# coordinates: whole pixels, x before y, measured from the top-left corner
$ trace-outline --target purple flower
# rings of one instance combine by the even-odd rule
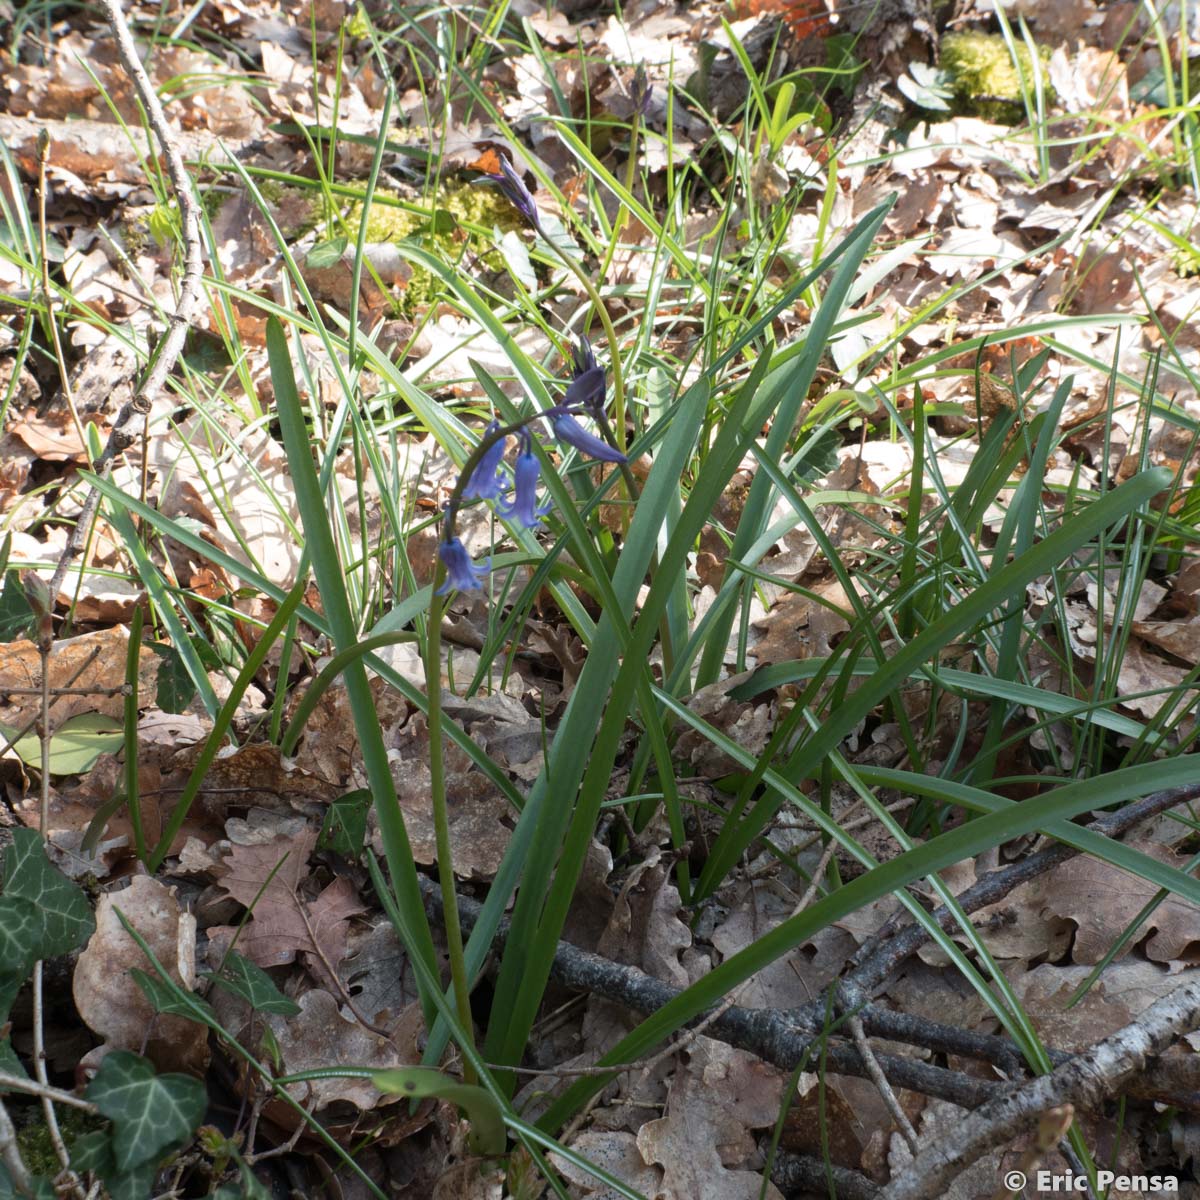
[[[462,496],[464,500],[476,498],[496,500],[503,496],[506,490],[500,468],[505,448],[506,438],[499,438],[485,452],[464,486]],[[499,422],[493,419],[484,430],[483,437],[485,439],[500,429]]]
[[[552,509],[552,503],[537,508],[536,493],[540,470],[540,465],[531,448],[532,439],[526,430],[522,430],[522,452],[517,458],[514,469],[515,483],[515,497],[513,503],[498,505],[498,511],[505,517],[515,517],[524,528],[533,529],[542,524],[542,517]]]
[[[520,174],[503,155],[498,155],[501,169],[499,173],[486,173],[478,181],[497,185],[528,224],[537,230],[540,226],[538,212],[534,198],[526,186]]]
[[[438,551],[439,557],[447,569],[447,578],[435,594],[443,595],[452,590],[466,591],[481,588],[483,579],[490,568],[490,558],[480,565],[473,563],[461,540],[456,537],[450,537],[439,544]]]
[[[583,408],[589,410],[594,410],[603,405],[605,393],[605,373],[602,367],[593,365],[577,371],[574,378],[563,396],[559,406],[564,409]]]
[[[591,344],[586,335],[580,335],[578,346],[573,349],[573,378],[578,379],[587,372],[598,368]]]
[[[549,410],[555,438],[561,443],[575,448],[588,457],[606,462],[621,463],[629,461],[624,455],[601,439],[590,433],[572,416],[561,407]]]

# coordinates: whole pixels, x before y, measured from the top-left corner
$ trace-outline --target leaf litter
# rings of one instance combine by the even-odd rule
[[[830,176],[804,130],[755,179],[760,198],[792,188],[802,197],[779,252],[807,256],[892,191],[900,196],[886,223],[905,251],[851,310],[864,321],[830,348],[841,378],[864,394],[902,365],[937,405],[963,405],[963,425],[930,428],[938,463],[952,489],[970,470],[978,354],[928,368],[921,357],[983,333],[996,339],[982,367],[1000,391],[1041,342],[1009,348],[1007,330],[1064,312],[1086,320],[1060,333],[1047,372],[1072,381],[1065,455],[1047,479],[1093,486],[1148,459],[1181,468],[1188,487],[1200,469],[1192,443],[1110,371],[1138,378],[1156,350],[1175,409],[1195,419],[1199,298],[1173,230],[1195,229],[1196,203],[1183,189],[1162,198],[1158,222],[1128,221],[1136,199],[1123,184],[1169,132],[1153,118],[1139,137],[1117,131],[1078,169],[1056,147],[1044,171],[1033,139],[979,117],[931,115],[894,144],[858,142],[821,230],[814,207]],[[266,708],[243,707],[235,748],[218,758],[169,857],[166,876],[194,900],[211,968],[235,945],[297,998],[300,1013],[267,1017],[282,1071],[419,1061],[421,1023],[403,956],[352,867],[316,849],[318,817],[335,797],[363,782],[344,692],[335,685],[322,699],[291,762],[250,739]],[[101,319],[67,326],[82,409],[103,437],[132,377],[101,323],[143,336],[170,295],[170,260],[153,231],[154,197],[103,97],[136,123],[132,92],[99,30],[83,19],[5,77],[0,134],[27,179],[35,176],[34,123],[50,131],[51,230],[74,299]],[[194,71],[207,85],[178,93],[169,111],[190,160],[205,161],[224,198],[212,220],[217,261],[244,292],[282,299],[283,266],[260,209],[222,167],[225,154],[277,171],[299,170],[308,148],[270,123],[333,121],[346,133],[375,134],[381,87],[370,66],[343,75],[311,51],[307,18],[241,3],[211,5],[222,34],[256,62],[253,86],[234,86],[233,64],[176,44],[157,48],[150,69],[160,88]],[[539,51],[501,57],[484,72],[525,151],[502,130],[461,122],[449,144],[448,167],[496,139],[540,162],[571,196],[578,166],[542,119],[556,90],[628,121],[633,64],[645,63],[652,85],[644,159],[653,188],[668,163],[700,162],[709,129],[696,113],[664,103],[700,66],[704,42],[727,45],[717,4],[688,13],[644,3],[612,16],[522,6]],[[1065,999],[1154,894],[1148,884],[1081,857],[978,915],[980,931],[1047,1043],[1080,1049],[1125,1023],[1195,965],[1191,910],[1168,898],[1074,1009]],[[287,459],[265,423],[248,439],[239,412],[270,401],[261,317],[237,297],[202,313],[196,336],[242,338],[246,373],[228,381],[229,414],[218,424],[156,406],[145,456],[133,447],[116,481],[132,495],[147,481],[158,513],[281,588],[293,583],[299,556]],[[777,1117],[785,1077],[749,1054],[700,1035],[643,1079],[631,1069],[571,1145],[648,1195],[724,1198],[780,1193],[764,1179],[763,1136]],[[184,988],[196,987],[194,932],[171,887],[132,873],[131,827],[123,811],[106,819],[106,837],[85,851],[81,835],[119,786],[120,760],[105,754],[84,778],[55,778],[49,835],[56,850],[122,887],[99,897],[96,930],[75,971],[80,1015],[109,1047],[146,1053],[165,1069],[202,1071],[208,1047],[186,1020],[150,1013],[123,970],[139,961],[112,910],[119,906]],[[791,914],[799,898],[792,876],[756,860],[690,928],[659,844],[611,879],[612,856],[597,844],[595,911],[573,928],[608,956],[683,987]],[[1164,587],[1145,581],[1127,629],[1113,626],[1120,596],[1081,575],[1053,602],[1063,602],[1075,688],[1104,667],[1097,647],[1124,635],[1115,686],[1126,715],[1174,722],[1181,741],[1193,732],[1200,586],[1188,558]],[[551,610],[527,630],[513,670],[488,693],[461,698],[491,632],[485,610],[465,604],[450,616],[460,638],[443,663],[448,712],[519,787],[534,778],[577,675],[580,654]],[[1135,118],[1148,57],[1119,45],[1125,5],[1012,5],[1052,49],[1047,70],[1072,135]],[[49,575],[61,543],[32,498],[34,480],[54,480],[62,513],[77,512],[83,447],[41,378],[25,375],[5,418],[0,507],[13,534],[13,563]],[[850,602],[805,531],[791,530],[772,549],[744,649],[732,637],[724,659],[730,672],[831,653],[847,631]],[[54,725],[83,714],[122,716],[123,629],[141,594],[121,578],[122,540],[102,525],[100,544],[57,601],[97,628],[55,644],[52,683],[82,692],[54,700]],[[912,457],[901,443],[876,438],[837,450],[822,486],[867,498],[860,506],[814,505],[824,531],[852,567],[861,567],[901,519]],[[827,1094],[803,1075],[784,1146],[811,1151],[800,1136],[824,1113],[835,1161],[880,1179],[906,1155],[872,1087],[840,1076]],[[738,1002],[783,1009],[811,1001],[890,915],[883,903],[834,926],[758,975]],[[460,751],[450,753],[451,841],[464,887],[492,879],[512,830],[508,801]],[[186,730],[144,703],[137,767],[147,833],[155,838],[187,778],[210,718],[192,709]],[[418,862],[433,863],[424,718],[379,679],[372,682]],[[425,353],[409,366],[415,381],[462,392],[469,357],[503,371],[504,347],[468,316],[436,307],[423,327]],[[691,709],[755,755],[767,742],[787,692],[731,700],[744,676],[733,674],[690,698]],[[990,1021],[929,950],[883,993],[900,1011],[941,1015],[952,1003],[963,1026]],[[217,557],[167,537],[150,551],[185,593],[263,618]],[[386,1099],[359,1081],[324,1079],[290,1086],[296,1100],[344,1119],[346,1131]],[[31,688],[41,668],[32,642],[0,645],[4,721],[17,726],[36,715]],[[614,1005],[590,998],[556,1065],[590,1065],[629,1023]],[[697,558],[696,620],[713,597],[744,495],[722,496]],[[451,466],[416,444],[386,462],[400,491],[434,510]],[[870,342],[968,281],[980,287],[910,332],[903,363],[873,363]],[[266,205],[300,256],[317,244],[309,201],[285,190]],[[654,277],[650,231],[631,222],[615,278],[636,288]],[[353,538],[377,526],[380,495],[359,493],[354,472],[334,471]],[[683,733],[676,750],[709,785],[734,767],[699,735]],[[901,1092],[923,1139],[936,1138],[957,1109]],[[412,274],[392,260],[364,304],[369,314],[401,300]],[[12,818],[37,824],[28,777],[9,752],[6,779]],[[307,276],[325,303],[345,309],[351,284],[343,262]],[[333,376],[323,345],[308,337],[302,345],[322,405]],[[338,145],[337,177],[362,177],[372,148],[347,140]],[[1001,1159],[958,1181],[954,1195],[992,1194]],[[683,249],[698,254],[717,224],[714,212],[691,214]],[[313,5],[313,27],[325,52],[341,28],[336,6]],[[248,1009],[218,992],[217,1011],[240,1034],[249,1030]],[[558,1165],[579,1195],[610,1195],[564,1159]],[[143,649],[141,697],[154,695],[159,660]],[[29,295],[40,283],[6,265],[5,290]],[[1187,851],[1130,840],[1157,859],[1183,866]],[[1198,1143],[1191,1117],[1176,1117],[1171,1133],[1181,1147]],[[813,832],[781,821],[770,836],[798,846]],[[402,111],[419,114],[425,99],[416,85],[398,99]],[[103,203],[117,216],[105,225],[73,209]],[[429,1111],[403,1124],[405,1137],[448,1114]],[[396,670],[417,684],[424,672],[398,655]],[[1004,518],[1004,496],[982,518],[995,531]],[[740,213],[725,250],[745,250]],[[1112,324],[1149,307],[1159,322]],[[295,1120],[275,1106],[268,1115],[290,1133]],[[796,852],[811,870],[821,855],[809,844]],[[874,730],[859,752],[891,744]],[[275,661],[277,683],[299,670]],[[733,27],[747,37],[763,17]],[[882,834],[876,856],[896,853]],[[1132,1140],[1121,1161],[1139,1165]]]

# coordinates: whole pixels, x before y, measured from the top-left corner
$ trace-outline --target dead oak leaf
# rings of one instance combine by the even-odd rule
[[[1097,964],[1110,950],[1115,940],[1159,890],[1151,883],[1094,858],[1079,856],[1063,864],[1046,883],[1043,911],[1074,922],[1076,930],[1072,959],[1077,964]],[[1145,946],[1146,956],[1156,963],[1167,963],[1183,958],[1200,939],[1194,907],[1170,895],[1146,918],[1136,939],[1140,941],[1153,931]],[[1179,870],[1186,866],[1186,858],[1158,843],[1137,843],[1134,848]]]
[[[743,1161],[754,1144],[745,1121],[725,1104],[720,1092],[705,1075],[706,1055],[701,1051],[692,1065],[678,1069],[672,1082],[666,1116],[643,1125],[637,1135],[637,1146],[646,1165],[661,1165],[664,1175],[655,1195],[663,1200],[755,1200],[764,1195],[772,1200],[782,1200],[782,1194],[768,1181],[765,1188],[761,1173],[743,1169],[731,1169],[725,1163]]]
[[[230,896],[253,910],[253,918],[240,937],[238,947],[261,967],[292,964],[298,951],[307,955],[317,977],[332,985],[328,975],[346,955],[350,917],[364,910],[349,879],[337,878],[312,901],[304,899],[299,890],[308,873],[308,858],[316,842],[317,832],[308,826],[298,834],[255,845],[235,845],[224,861],[227,873],[220,883]]]

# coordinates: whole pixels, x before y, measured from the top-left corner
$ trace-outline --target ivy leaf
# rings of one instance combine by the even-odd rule
[[[13,1048],[10,1039],[6,1037],[0,1041],[0,1071],[6,1074],[26,1081],[29,1077],[23,1064]],[[0,1095],[4,1094],[4,1089],[0,1088]]]
[[[177,714],[185,711],[196,694],[196,689],[183,657],[173,645],[161,643],[151,643],[149,647],[162,660],[157,675],[156,704],[166,713]]]
[[[310,270],[319,270],[335,265],[341,261],[343,255],[348,247],[348,239],[344,236],[339,236],[332,239],[321,242],[313,246],[306,257],[305,264]]]
[[[73,1142],[70,1152],[71,1165],[77,1171],[92,1171],[105,1183],[110,1200],[143,1200],[152,1193],[157,1166],[153,1160],[123,1173],[117,1168],[112,1148],[111,1135],[106,1131],[95,1131],[82,1135]]]
[[[322,850],[330,850],[356,860],[362,852],[365,842],[368,812],[371,802],[371,793],[366,789],[358,789],[338,798],[327,809],[317,847]]]
[[[0,1162],[0,1200],[30,1200],[25,1192],[17,1192],[7,1168]],[[55,1200],[56,1193],[51,1181],[38,1175],[31,1180],[33,1188],[33,1200]]]
[[[241,1176],[240,1187],[236,1184],[225,1184],[209,1197],[208,1200],[270,1200],[270,1194],[264,1186],[247,1166],[243,1162],[240,1166]]]
[[[301,1008],[297,1003],[283,995],[268,974],[255,963],[237,952],[229,953],[219,974],[210,975],[212,983],[231,992],[247,1002],[256,1012],[289,1016],[300,1014]]]
[[[49,862],[40,836],[32,830],[13,828],[13,841],[5,856],[5,882],[0,901],[0,981],[0,994],[6,993],[10,975],[19,975],[22,981],[36,961],[68,953],[83,944],[94,930],[94,919],[83,891]]]
[[[155,1075],[152,1065],[145,1059],[128,1051],[115,1051],[105,1058],[85,1094],[114,1125],[112,1145],[114,1159],[119,1172],[126,1174],[136,1167],[155,1161],[167,1148],[184,1143],[202,1123],[207,1103],[205,1087],[200,1081],[181,1074]]]
[[[32,609],[25,595],[16,570],[5,572],[3,588],[0,592],[0,642],[11,642],[23,636],[32,624],[34,617]]]

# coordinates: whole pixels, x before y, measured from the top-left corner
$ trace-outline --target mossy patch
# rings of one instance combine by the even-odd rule
[[[1016,43],[1016,63],[1003,36],[978,32],[954,32],[943,35],[940,44],[940,64],[957,102],[958,111],[996,122],[1012,124],[1024,120],[1023,88],[1030,92],[1034,85],[1034,68],[1031,54],[1023,43]],[[1038,46],[1043,83],[1048,100],[1053,96],[1053,90],[1045,75],[1045,65],[1051,54],[1049,47]]]
[[[523,228],[522,218],[497,189],[468,182],[441,188],[436,195],[436,210],[429,213],[385,203],[373,203],[367,225],[367,241],[373,243],[413,239],[448,264],[467,262],[474,271],[504,272],[504,257],[496,248],[492,231],[502,234]],[[439,300],[445,291],[440,278],[416,266],[399,300],[397,316],[410,317]],[[357,205],[346,217],[346,232],[351,242],[357,239],[361,210]],[[382,193],[396,199],[408,199],[395,193]]]

